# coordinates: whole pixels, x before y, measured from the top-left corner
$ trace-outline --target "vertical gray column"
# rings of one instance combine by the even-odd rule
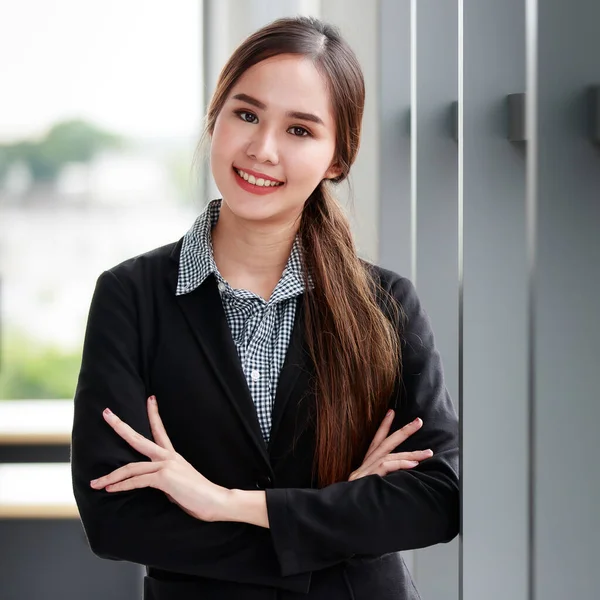
[[[408,277],[412,277],[411,190],[411,154],[410,131],[411,75],[411,19],[410,0],[380,0],[379,38],[380,66],[379,138],[380,156],[378,176],[380,182],[379,205],[379,264]]]
[[[379,20],[380,87],[379,114],[379,151],[380,159],[378,167],[379,191],[379,264],[412,279],[413,253],[412,210],[411,199],[411,141],[410,137],[411,83],[411,0],[381,0]],[[414,577],[414,551],[403,552],[404,560]]]
[[[453,136],[453,108],[458,98],[458,0],[419,0],[412,5],[416,12],[413,18],[413,49],[415,53],[413,78],[413,162],[413,196],[416,200],[416,221],[413,230],[416,235],[414,240],[416,273],[413,274],[419,295],[431,319],[437,346],[442,356],[447,388],[458,409],[458,303],[459,297],[458,274],[458,184],[457,177],[458,145]],[[414,552],[413,570],[421,596],[429,600],[458,600],[459,586],[459,539],[449,544],[442,544]]]
[[[528,83],[534,109],[530,131],[533,138],[530,193],[528,199],[532,212],[531,233],[535,254],[532,282],[532,379],[534,504],[532,598],[536,600],[557,600],[567,598],[591,600],[599,597],[598,554],[600,491],[600,387],[598,381],[600,360],[600,147],[591,141],[593,122],[587,95],[589,85],[600,85],[600,3],[596,0],[546,0],[528,3],[530,34],[537,37],[537,65],[533,64]],[[535,50],[532,46],[530,58],[535,59]]]
[[[433,324],[437,344],[443,357],[448,390],[458,405],[458,233],[457,144],[452,135],[452,107],[458,96],[458,25],[457,2],[451,0],[443,3],[425,0],[419,2],[382,0],[380,16],[380,150],[380,264],[411,278],[416,284],[420,296]],[[422,595],[429,600],[458,598],[458,539],[454,543],[403,554]]]
[[[462,334],[462,479],[463,507],[462,600],[525,600],[527,596],[528,469],[527,464],[527,280],[525,234],[525,158],[524,148],[507,140],[507,95],[525,91],[525,61],[524,0],[461,0],[463,13],[461,106],[462,112],[461,150],[462,264],[463,329]]]

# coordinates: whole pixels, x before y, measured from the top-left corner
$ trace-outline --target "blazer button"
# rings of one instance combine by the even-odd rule
[[[256,482],[256,485],[257,489],[264,489],[272,487],[272,480],[270,476],[266,475],[261,475]]]

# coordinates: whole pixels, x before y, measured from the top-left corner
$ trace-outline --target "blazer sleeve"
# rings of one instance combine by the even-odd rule
[[[114,493],[91,489],[89,481],[126,464],[149,459],[136,451],[114,432],[101,416],[106,406],[147,439],[153,439],[147,414],[145,385],[140,373],[140,335],[132,285],[123,284],[112,271],[106,271],[98,279],[91,303],[84,342],[81,368],[75,394],[71,449],[71,466],[73,489],[85,533],[92,551],[101,558],[128,561],[180,573],[248,583],[267,584],[297,591],[307,589],[311,574],[282,578],[269,530],[244,523],[230,522],[203,522],[190,516],[170,501],[162,491],[150,488]]]
[[[410,280],[397,276],[390,289],[405,313],[405,325],[402,335],[404,396],[401,410],[397,412],[389,433],[418,417],[423,419],[422,428],[397,448],[396,452],[431,448],[435,454],[412,470],[396,471],[385,476],[371,475],[349,482],[339,482],[320,489],[267,489],[267,507],[271,532],[283,576],[321,568],[336,559],[341,560],[357,555],[379,555],[391,552],[420,548],[452,540],[459,532],[458,425],[457,415],[445,386],[440,356],[436,348],[429,320],[421,305],[414,287]]]

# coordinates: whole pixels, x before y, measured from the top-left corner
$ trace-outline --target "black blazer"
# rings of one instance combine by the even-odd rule
[[[398,551],[424,547],[455,538],[459,527],[458,446],[457,416],[444,384],[442,367],[429,322],[411,282],[388,270],[370,264],[375,274],[401,305],[407,319],[397,325],[403,336],[403,385],[398,385],[388,405],[397,409],[391,432],[420,415],[425,425],[396,450],[432,449],[435,455],[412,470],[342,482],[319,489],[311,476],[315,430],[308,417],[315,399],[308,386],[313,370],[304,344],[302,299],[298,304],[295,324],[276,393],[270,442],[265,444],[213,276],[188,295],[175,296],[182,239],[124,262],[100,275],[91,303],[76,394],[71,453],[74,494],[90,547],[97,556],[147,565],[144,598],[163,600],[246,598],[342,598],[413,599],[419,597]],[[162,491],[149,488],[111,494],[90,488],[90,480],[104,475],[125,464],[148,459],[133,449],[106,424],[101,413],[106,406],[145,437],[152,439],[145,403],[151,393],[157,396],[161,416],[175,449],[209,480],[228,488],[266,490],[270,529],[237,522],[204,522],[193,518],[168,500]]]

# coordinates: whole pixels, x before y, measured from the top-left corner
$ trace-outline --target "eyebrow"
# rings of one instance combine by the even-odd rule
[[[315,123],[324,126],[324,123],[322,119],[316,115],[310,113],[295,111],[287,111],[286,116],[290,118],[294,118]],[[243,93],[240,93],[233,96],[233,99],[242,101],[252,105],[262,110],[266,110],[268,108],[264,103],[253,97]]]

